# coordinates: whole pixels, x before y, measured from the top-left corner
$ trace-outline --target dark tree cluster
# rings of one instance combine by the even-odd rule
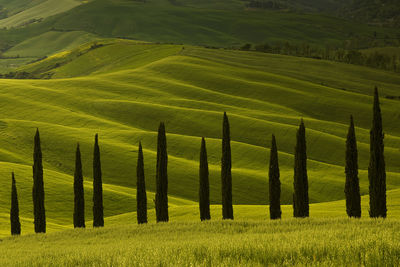
[[[386,176],[384,154],[382,119],[378,93],[378,89],[375,86],[374,97],[372,127],[370,133],[370,161],[368,170],[370,205],[369,216],[374,217],[387,217],[386,196]],[[306,132],[303,118],[296,134],[296,143],[294,155],[294,169],[293,216],[300,218],[309,217],[309,205],[307,163]],[[346,159],[345,170],[346,177],[345,182],[346,211],[349,217],[361,218],[361,202],[358,171],[358,155],[354,119],[350,115],[350,125],[347,133],[345,159]],[[160,123],[158,131],[155,206],[157,222],[168,222],[168,160],[166,132],[164,123]],[[226,111],[223,116],[222,135],[221,180],[222,212],[222,219],[233,219],[232,184],[232,169],[230,125]],[[33,188],[32,193],[35,233],[46,233],[45,199],[44,192],[42,155],[39,131],[37,129],[34,141],[33,166]],[[280,219],[282,215],[280,202],[281,188],[277,141],[275,135],[272,135],[268,175],[269,179],[269,207],[270,219]],[[104,226],[102,175],[98,134],[95,137],[93,160],[93,227],[100,227]],[[201,221],[210,220],[210,196],[209,173],[206,142],[204,136],[201,141],[199,167],[199,208]],[[81,153],[79,143],[76,147],[74,181],[74,203],[73,222],[75,228],[85,228],[85,204]],[[136,175],[137,224],[144,224],[148,222],[147,213],[147,201],[142,143],[139,141]],[[12,235],[18,235],[22,232],[19,217],[19,206],[16,183],[14,173],[12,174],[10,221]]]

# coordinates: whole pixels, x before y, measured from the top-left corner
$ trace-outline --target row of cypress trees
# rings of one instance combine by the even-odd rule
[[[369,189],[369,207],[370,205],[369,215],[374,218],[379,217],[386,218],[387,214],[386,195],[386,175],[384,153],[384,136],[382,124],[382,118],[377,87],[376,86],[374,92],[373,115],[372,126],[370,132],[370,160],[368,169]],[[361,200],[358,173],[358,156],[353,117],[351,115],[350,122],[350,126],[348,132],[346,143],[346,164],[345,168],[346,176],[345,190],[346,200],[346,210],[349,217],[361,217]]]
[[[368,170],[370,203],[370,217],[386,217],[387,213],[386,202],[386,176],[385,167],[382,122],[378,91],[375,86],[373,112],[373,121],[370,133],[370,162]],[[296,137],[294,172],[293,217],[309,217],[309,207],[306,140],[304,122],[302,118]],[[358,157],[357,146],[353,116],[351,116],[346,143],[346,164],[345,168],[346,178],[345,184],[346,210],[349,217],[361,217],[361,200],[358,173]],[[168,158],[165,125],[161,122],[158,131],[155,205],[157,222],[168,222]],[[221,165],[221,176],[222,210],[223,219],[233,219],[231,158],[230,131],[228,116],[225,111],[223,118],[222,152]],[[44,196],[42,154],[41,150],[39,130],[37,130],[34,140],[33,188],[32,192],[34,212],[35,233],[46,233],[46,227]],[[280,204],[281,187],[277,145],[275,135],[272,135],[269,166],[269,205],[271,219],[280,219],[282,214]],[[100,151],[97,133],[95,139],[93,161],[93,227],[104,227],[102,177]],[[201,142],[199,176],[199,201],[200,217],[201,221],[211,219],[209,193],[209,175],[206,142],[204,136]],[[85,207],[81,156],[79,142],[76,150],[74,180],[74,212],[73,217],[74,227],[85,227]],[[144,168],[143,148],[141,142],[139,142],[137,165],[137,220],[139,224],[147,223],[147,201]],[[21,225],[19,219],[19,206],[14,174],[12,172],[12,188],[10,218],[12,235],[21,233]]]

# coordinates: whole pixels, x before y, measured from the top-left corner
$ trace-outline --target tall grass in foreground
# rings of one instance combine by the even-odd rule
[[[44,235],[33,235],[4,239],[0,244],[0,266],[156,266],[208,266],[212,265],[225,266],[245,265],[249,266],[274,265],[327,265],[344,266],[349,265],[398,266],[400,262],[400,219],[322,219],[308,218],[306,219],[292,219],[273,221],[216,221],[189,223],[177,223],[122,226],[113,228],[93,229],[78,229]]]

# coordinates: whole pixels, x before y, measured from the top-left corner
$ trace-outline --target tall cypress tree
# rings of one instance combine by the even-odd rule
[[[168,213],[168,184],[167,165],[168,163],[167,146],[165,129],[165,125],[162,121],[159,126],[158,133],[157,161],[156,176],[156,181],[157,187],[155,200],[156,208],[156,218],[157,222],[168,222],[169,218]]]
[[[79,143],[77,144],[76,153],[75,163],[74,182],[74,215],[73,213],[74,228],[82,227],[83,229],[85,226],[85,209],[84,192],[83,179],[82,168],[81,155]]]
[[[308,186],[307,163],[306,145],[305,128],[304,123],[302,118],[299,128],[297,132],[297,141],[295,149],[295,156],[294,179],[294,184],[293,205],[294,217],[309,217],[309,207]]]
[[[36,233],[46,233],[46,216],[45,218],[44,192],[43,173],[42,156],[39,131],[37,128],[36,134],[34,140],[34,147],[33,162],[34,160],[33,169],[33,188],[32,192],[34,213],[34,224]]]
[[[208,220],[212,219],[211,218],[210,211],[209,188],[209,175],[208,162],[205,137],[202,138],[200,155],[199,178],[199,201],[200,217],[201,221]]]
[[[93,164],[93,227],[104,227],[103,205],[103,201],[102,178],[101,164],[100,155],[100,151],[98,143],[98,134],[96,134],[95,137],[94,151]]]
[[[14,172],[12,172],[12,178],[11,203],[10,216],[11,230],[11,234],[14,235],[20,235],[21,231],[21,226],[19,216],[19,207],[17,191],[15,178],[14,176]]]
[[[139,142],[139,146],[137,164],[137,188],[136,193],[137,193],[136,197],[137,203],[137,218],[138,224],[148,223],[147,216],[147,199],[145,182],[144,167],[144,160],[143,155],[142,146],[141,142]]]
[[[278,154],[275,135],[272,135],[272,141],[270,153],[269,174],[269,191],[270,219],[281,219],[281,213],[280,198],[281,192],[280,173],[278,159]]]
[[[345,168],[346,178],[345,188],[346,204],[346,211],[349,217],[361,217],[361,201],[359,184],[358,169],[358,156],[356,138],[353,117],[352,115],[350,119],[350,124],[347,136],[346,145],[346,164]]]
[[[233,215],[232,196],[232,186],[231,163],[231,157],[230,134],[230,128],[228,118],[226,112],[224,112],[223,123],[222,151],[221,170],[221,177],[222,195],[222,199],[223,219],[234,219]]]
[[[386,200],[386,176],[384,154],[384,142],[383,144],[384,135],[382,127],[382,122],[381,111],[379,101],[378,89],[375,87],[374,95],[373,114],[373,118],[372,127],[370,133],[370,161],[368,170],[370,205],[370,217],[381,217],[386,218],[387,213]]]

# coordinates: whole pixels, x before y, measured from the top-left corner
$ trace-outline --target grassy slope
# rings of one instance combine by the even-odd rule
[[[267,200],[267,168],[268,150],[271,133],[277,134],[281,169],[283,204],[291,204],[293,155],[296,129],[301,116],[306,120],[309,163],[310,196],[312,203],[343,199],[344,171],[343,164],[344,146],[349,114],[355,114],[360,155],[361,193],[368,193],[366,170],[368,165],[368,149],[373,84],[379,85],[382,95],[398,95],[400,78],[392,73],[362,67],[323,61],[285,56],[223,50],[213,50],[186,46],[145,44],[127,41],[106,41],[103,47],[91,49],[86,45],[71,53],[62,53],[30,67],[29,71],[51,66],[57,61],[64,62],[62,66],[51,70],[58,79],[46,80],[0,80],[0,135],[0,159],[3,163],[0,195],[8,196],[10,184],[8,177],[13,169],[16,173],[21,202],[21,214],[28,222],[31,217],[31,194],[30,171],[33,135],[37,126],[41,131],[45,170],[46,204],[49,221],[57,224],[54,228],[72,224],[72,181],[74,149],[77,141],[81,143],[87,192],[87,218],[91,219],[90,190],[93,134],[99,131],[105,187],[105,215],[111,216],[135,210],[134,191],[137,145],[139,140],[143,141],[148,191],[153,191],[155,187],[154,177],[156,133],[159,121],[166,121],[168,135],[169,167],[169,190],[172,205],[193,205],[197,198],[198,156],[201,136],[206,136],[210,163],[211,203],[220,202],[219,161],[222,111],[227,111],[231,122],[233,161],[233,195],[235,204],[265,204]],[[397,160],[400,154],[400,127],[397,123],[400,113],[398,101],[381,98],[385,132],[385,148],[388,173],[388,190],[397,189],[400,184],[400,167]],[[7,197],[1,199],[0,210],[6,222],[9,203]],[[0,224],[3,231],[8,232],[8,224]],[[72,78],[80,73],[86,76]]]
[[[360,37],[372,36],[375,31],[380,34],[395,38],[399,30],[388,28],[372,27],[344,20],[317,14],[306,14],[265,10],[248,10],[244,8],[244,3],[236,0],[204,1],[179,1],[174,5],[166,0],[151,0],[144,3],[136,1],[110,0],[97,0],[77,7],[62,14],[57,15],[35,24],[23,28],[0,32],[1,38],[15,44],[54,29],[62,31],[85,31],[105,37],[129,37],[141,40],[160,42],[167,42],[224,46],[239,45],[247,42],[254,43],[281,41],[308,42],[320,45],[329,44],[340,44],[344,41],[356,35]]]
[[[81,4],[83,2],[79,0],[48,0],[44,1],[36,1],[34,5],[30,4],[33,6],[24,7],[24,9],[17,9],[22,4],[11,6],[18,11],[15,15],[11,13],[9,17],[0,20],[0,28],[8,28],[21,26],[33,20],[37,20],[41,19],[61,13],[69,10]]]
[[[18,56],[20,57],[39,58],[52,55],[52,54],[60,52],[64,50],[74,49],[80,45],[96,39],[97,38],[95,35],[84,32],[75,31],[69,32],[62,32],[50,31],[35,37],[26,40],[18,44],[7,51],[3,56],[10,57],[14,57]]]
[[[0,0],[0,5],[3,9],[3,12],[5,12],[6,16],[9,17],[15,14],[30,8],[41,3],[47,1],[45,0],[15,0],[11,1],[7,0]]]

